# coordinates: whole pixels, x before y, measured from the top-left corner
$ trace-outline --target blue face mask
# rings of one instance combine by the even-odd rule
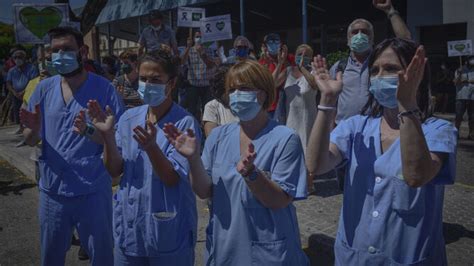
[[[236,49],[236,56],[240,57],[241,58],[247,58],[249,53],[249,48],[240,48]]]
[[[277,55],[280,49],[280,42],[270,42],[268,43],[267,44],[267,48],[270,55]]]
[[[378,103],[384,107],[392,109],[397,107],[398,103],[396,95],[398,84],[398,76],[387,76],[383,77],[375,77],[370,79],[370,86],[369,90],[374,96]]]
[[[367,52],[370,48],[369,39],[368,35],[360,32],[359,33],[355,35],[351,38],[351,42],[350,47],[351,51],[358,53],[363,53]]]
[[[68,51],[64,52],[58,53],[53,53],[52,56],[52,63],[57,72],[61,75],[66,75],[78,70],[79,66],[79,62],[78,61],[76,52],[72,51]]]
[[[261,107],[257,99],[257,91],[239,91],[237,90],[229,95],[229,100],[230,108],[233,114],[237,116],[241,121],[249,121],[255,118],[261,109]]]
[[[311,58],[306,56],[297,55],[296,57],[295,55],[295,62],[298,67],[303,59],[303,67],[310,67],[311,62]]]
[[[139,80],[139,84],[137,92],[144,103],[154,107],[158,106],[166,100],[166,84],[157,84],[147,83],[140,81]]]
[[[54,64],[50,61],[45,61],[45,68],[49,75],[52,76],[57,75],[58,73],[53,65]]]

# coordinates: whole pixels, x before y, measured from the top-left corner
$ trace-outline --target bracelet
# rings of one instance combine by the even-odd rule
[[[399,15],[399,12],[392,7],[392,8],[387,14],[388,19],[390,19],[395,15]]]
[[[337,109],[337,107],[332,106],[328,106],[318,105],[317,108],[318,110],[323,111],[336,111]]]
[[[400,112],[397,116],[400,122],[401,120],[402,124],[404,122],[403,117],[407,116],[411,116],[413,115],[421,121],[421,118],[422,114],[420,110],[419,109],[415,109],[413,110],[402,112]]]

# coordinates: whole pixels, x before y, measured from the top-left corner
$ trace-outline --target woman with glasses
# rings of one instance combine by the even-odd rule
[[[255,61],[245,60],[234,65],[229,71],[226,78],[226,92],[231,110],[240,121],[214,128],[207,139],[201,158],[199,141],[191,128],[184,132],[172,124],[166,124],[165,129],[166,135],[177,151],[187,158],[191,171],[191,183],[196,194],[202,199],[213,198],[209,224],[207,228],[206,255],[206,265],[308,265],[308,260],[301,248],[297,218],[293,200],[306,199],[306,172],[300,139],[294,131],[284,126],[280,126],[268,117],[267,109],[274,99],[274,82],[269,71]]]

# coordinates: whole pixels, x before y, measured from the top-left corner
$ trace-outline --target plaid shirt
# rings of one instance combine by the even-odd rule
[[[206,65],[202,59],[194,46],[190,48],[189,55],[187,63],[188,67],[188,73],[187,78],[189,82],[192,86],[201,87],[205,87],[209,86],[209,80],[212,76],[215,68],[208,69]],[[212,50],[208,48],[204,48],[206,53],[210,59],[212,57]]]

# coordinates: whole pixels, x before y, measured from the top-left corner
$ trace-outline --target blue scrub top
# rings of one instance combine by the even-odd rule
[[[179,130],[184,131],[189,128],[193,129],[200,143],[200,131],[199,124],[193,117],[177,104],[173,104],[169,112],[162,118],[158,122],[156,141],[161,150],[171,163],[181,179],[176,186],[170,187],[162,183],[160,177],[154,173],[150,160],[145,152],[133,137],[133,129],[139,125],[144,128],[149,105],[144,105],[127,110],[118,122],[116,134],[116,140],[124,162],[124,168],[119,190],[114,196],[114,219],[113,228],[116,247],[120,247],[127,256],[155,257],[178,254],[186,249],[194,248],[196,242],[197,228],[197,214],[195,196],[192,190],[188,176],[189,172],[189,165],[187,159],[177,152],[174,147],[167,140],[162,129],[165,123],[173,123]],[[173,217],[159,217],[164,213],[169,213]]]
[[[294,205],[290,203],[287,207],[275,210],[264,207],[250,191],[242,176],[237,172],[236,167],[240,159],[240,123],[231,123],[214,129],[207,140],[202,156],[204,167],[212,178],[212,204],[209,224],[207,228],[206,255],[206,265],[307,265],[309,262],[301,247],[298,224]],[[257,155],[255,164],[258,169],[269,172],[272,180],[279,185],[281,189],[296,200],[306,199],[306,170],[301,142],[296,133],[291,129],[284,126],[279,126],[274,120],[269,120],[266,127],[259,133],[253,141]]]
[[[35,78],[39,75],[39,73],[36,67],[29,63],[24,63],[26,64],[24,69],[22,70],[20,67],[16,66],[12,68],[8,71],[6,81],[10,81],[12,84],[13,89],[17,92],[21,92],[21,91],[25,90],[26,87],[29,81]]]
[[[28,107],[28,111],[34,111],[36,104],[40,104],[42,123],[41,135],[42,139],[42,151],[39,159],[40,177],[39,188],[45,192],[70,197],[88,194],[103,189],[111,189],[111,178],[103,165],[102,158],[103,146],[97,144],[88,138],[73,132],[74,121],[80,110],[87,108],[87,102],[93,99],[97,100],[102,108],[109,105],[118,120],[125,109],[123,102],[109,81],[92,73],[88,73],[88,78],[84,83],[75,93],[69,103],[65,104],[61,87],[61,76],[57,75],[41,81],[31,96]]]
[[[447,265],[442,228],[442,214],[445,184],[453,184],[455,175],[457,132],[451,123],[440,119],[430,118],[421,125],[430,152],[446,153],[447,157],[439,173],[430,183],[418,188],[410,188],[403,179],[400,146],[400,139],[396,140],[382,155],[381,149],[380,132],[381,118],[373,118],[358,115],[340,123],[331,134],[331,143],[335,144],[348,163],[348,172],[345,179],[344,195],[335,247],[336,265],[393,265],[419,263],[415,265]]]

